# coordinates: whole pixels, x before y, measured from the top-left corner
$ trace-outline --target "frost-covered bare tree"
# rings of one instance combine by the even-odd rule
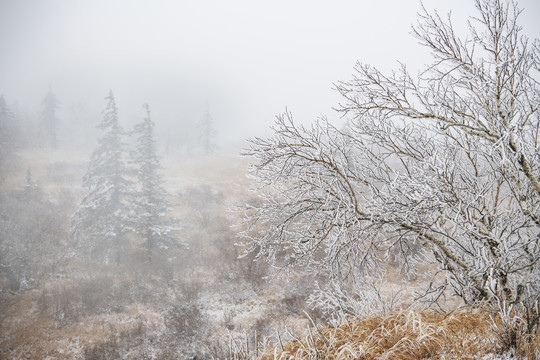
[[[170,205],[166,198],[167,194],[162,186],[163,181],[159,172],[161,168],[154,136],[154,123],[151,118],[149,106],[144,104],[146,115],[142,122],[136,125],[134,131],[137,136],[136,143],[136,150],[134,154],[134,161],[137,166],[137,178],[139,187],[135,197],[135,208],[134,229],[145,239],[147,252],[147,260],[151,263],[154,250],[160,248],[166,248],[183,245],[175,235],[175,226],[172,218],[166,215]]]
[[[279,267],[303,264],[330,274],[335,279],[381,272],[379,264],[390,256],[397,257],[405,273],[414,273],[417,263],[438,263],[438,274],[423,294],[433,300],[450,288],[467,302],[490,301],[511,304],[532,304],[540,298],[540,88],[537,80],[540,67],[540,43],[523,36],[518,21],[520,10],[516,4],[498,0],[476,0],[477,16],[470,19],[468,38],[457,36],[451,21],[423,9],[412,33],[431,51],[432,61],[418,76],[412,76],[404,65],[388,75],[369,65],[357,64],[352,80],[336,85],[343,99],[340,109],[349,120],[344,129],[336,128],[323,119],[309,128],[296,125],[288,112],[278,117],[273,138],[256,138],[247,152],[258,160],[251,170],[264,190],[261,205],[248,207],[246,221],[251,227],[246,233],[250,248]]]
[[[78,209],[72,218],[73,231],[78,240],[80,248],[93,258],[101,262],[108,263],[113,261],[119,264],[123,253],[126,233],[131,231],[131,202],[133,193],[132,186],[129,176],[130,171],[126,164],[126,146],[121,138],[126,134],[119,123],[118,111],[112,90],[107,97],[107,104],[103,114],[103,118],[98,127],[104,132],[91,156],[87,171],[83,179],[83,186],[88,189],[88,193],[83,199]]]

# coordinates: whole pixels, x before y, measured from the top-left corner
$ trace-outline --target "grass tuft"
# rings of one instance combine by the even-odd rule
[[[493,311],[487,308],[469,308],[447,313],[431,311],[416,311],[412,310],[393,313],[387,316],[362,319],[350,319],[340,327],[315,330],[309,329],[304,337],[296,339],[284,346],[279,344],[266,348],[260,358],[261,360],[280,359],[408,359],[475,359],[510,351],[521,357],[533,359],[540,354],[538,348],[540,335],[524,337],[519,342],[521,349],[508,349],[500,345],[501,329]]]

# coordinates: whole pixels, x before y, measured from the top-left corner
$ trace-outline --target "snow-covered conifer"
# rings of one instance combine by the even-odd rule
[[[57,110],[59,106],[59,102],[55,94],[54,94],[50,88],[48,93],[42,102],[41,119],[41,127],[40,129],[42,140],[43,145],[50,147],[54,149],[57,147],[57,127],[58,123],[57,114]]]
[[[80,248],[87,252],[92,258],[107,263],[113,260],[119,265],[121,259],[125,240],[125,235],[130,229],[130,199],[132,195],[132,183],[128,178],[129,170],[125,161],[126,147],[121,138],[126,134],[119,124],[118,111],[112,90],[106,98],[107,106],[103,113],[103,119],[97,127],[103,131],[103,135],[91,156],[87,171],[83,179],[83,186],[89,190],[72,220],[74,233],[79,241]]]
[[[146,116],[143,121],[135,126],[134,131],[137,136],[136,143],[136,150],[134,154],[134,161],[137,167],[137,173],[138,189],[135,202],[135,216],[134,227],[137,233],[145,239],[147,252],[147,260],[151,262],[153,252],[155,248],[166,248],[181,244],[174,235],[174,231],[173,220],[167,216],[169,204],[166,198],[167,195],[162,186],[162,178],[159,172],[161,168],[160,161],[157,154],[156,143],[154,136],[154,124],[151,118],[150,112],[148,104],[143,105],[146,112]]]
[[[10,123],[13,116],[7,105],[3,95],[1,95],[0,98],[0,166],[5,162],[7,156],[11,149],[12,141],[10,131]]]

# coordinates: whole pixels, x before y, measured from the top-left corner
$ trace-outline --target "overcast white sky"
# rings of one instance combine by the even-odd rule
[[[215,125],[223,140],[260,134],[286,106],[302,121],[312,120],[321,114],[329,114],[339,98],[331,89],[333,82],[349,79],[356,60],[388,69],[395,67],[397,59],[416,66],[427,61],[427,54],[410,34],[410,25],[415,22],[420,3],[416,0],[253,1],[243,0],[147,0],[0,0],[0,91],[9,103],[17,100],[29,107],[37,108],[50,85],[61,101],[64,110],[79,100],[102,109],[108,89],[115,91],[122,118],[142,117],[141,103],[148,102],[152,106],[155,121],[162,129],[191,117],[203,116],[205,101],[209,102]],[[474,12],[473,0],[436,1],[424,0],[425,6],[445,14],[451,9],[456,25],[465,26],[466,16]],[[540,37],[540,0],[523,0],[518,2],[525,10],[521,19],[526,33],[533,37]]]

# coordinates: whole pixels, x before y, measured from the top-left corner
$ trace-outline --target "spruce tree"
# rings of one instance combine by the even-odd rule
[[[87,171],[83,179],[83,186],[89,190],[72,220],[74,233],[79,242],[80,248],[87,252],[89,256],[101,262],[108,263],[114,260],[119,265],[122,255],[126,234],[130,229],[130,198],[132,194],[132,183],[128,178],[129,170],[125,162],[126,147],[122,140],[125,133],[119,124],[118,111],[112,90],[106,98],[107,106],[103,113],[103,118],[98,127],[104,133],[91,156]]]
[[[57,147],[57,126],[58,121],[56,112],[59,106],[59,102],[55,94],[54,94],[50,88],[48,93],[42,102],[41,119],[41,125],[40,132],[42,144],[51,148],[56,149]]]
[[[12,121],[13,115],[9,109],[7,105],[3,95],[1,95],[0,98],[0,180],[2,177],[3,171],[1,171],[12,149],[13,143],[13,139],[11,130],[10,126]]]
[[[134,154],[134,161],[137,167],[137,173],[138,189],[135,202],[135,217],[134,226],[136,231],[145,241],[147,253],[147,261],[152,262],[153,252],[155,248],[167,248],[178,245],[183,245],[174,235],[174,231],[173,220],[167,216],[169,204],[166,198],[167,194],[162,185],[162,178],[159,172],[161,168],[160,161],[157,154],[157,148],[154,136],[154,124],[151,118],[150,112],[148,104],[143,105],[146,112],[146,116],[143,121],[135,126],[134,131],[137,136],[136,143],[136,150]]]

